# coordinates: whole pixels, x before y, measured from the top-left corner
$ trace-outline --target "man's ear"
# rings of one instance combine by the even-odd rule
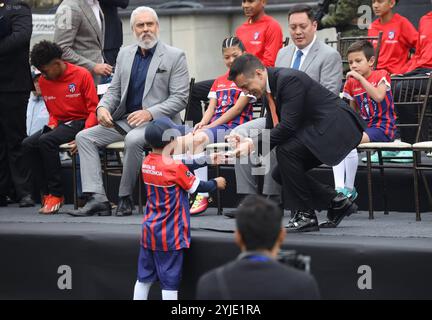
[[[278,241],[279,245],[283,245],[282,244],[284,240],[286,235],[286,231],[284,227],[282,227],[279,233],[277,241]]]
[[[238,246],[239,247],[243,250],[243,249],[245,246],[241,235],[237,229],[236,229],[234,234],[235,240],[235,242]]]

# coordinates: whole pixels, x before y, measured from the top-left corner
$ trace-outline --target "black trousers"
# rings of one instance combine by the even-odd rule
[[[26,166],[21,144],[22,140],[26,137],[26,113],[29,96],[29,92],[22,92],[12,93],[0,92],[0,196],[10,194],[12,186],[15,190],[16,196],[18,200],[31,193],[30,174],[30,169]]]
[[[63,195],[63,190],[61,180],[61,164],[59,156],[59,146],[65,143],[72,142],[75,138],[76,134],[84,128],[85,120],[76,120],[67,125],[61,124],[53,130],[46,126],[40,131],[25,139],[22,144],[29,166],[32,169],[33,179],[37,183],[42,194],[51,194],[58,197]]]
[[[403,106],[398,108],[396,105],[396,113],[398,117],[397,123],[402,124],[413,124],[418,123],[419,119],[418,120],[418,115],[415,108]],[[416,142],[417,128],[415,127],[401,127],[396,130],[395,137],[396,139],[400,139],[405,142],[412,144]],[[426,90],[427,83],[425,81],[421,87],[420,82],[416,81],[413,83],[409,84],[406,89],[410,91],[414,88],[416,94],[425,94]],[[420,134],[420,141],[428,139],[427,134],[429,126],[431,121],[430,117],[425,117],[423,123],[422,130]],[[412,71],[403,75],[405,77],[420,76],[424,76],[427,72],[431,72],[432,70],[430,69],[419,68]],[[401,89],[399,83],[395,89],[398,93]]]
[[[278,165],[273,171],[272,175],[275,180],[282,185],[282,197],[284,208],[290,210],[302,210],[313,209],[318,210],[327,209],[331,206],[331,201],[337,194],[333,187],[322,183],[310,176],[309,171],[314,168],[319,166],[323,163],[314,156],[304,144],[296,138],[291,138],[285,143],[277,147],[276,154]]]
[[[215,80],[205,80],[207,81],[196,82],[191,93],[190,105],[189,106],[188,116],[186,117],[186,121],[193,121],[194,125],[200,122],[203,116],[202,107],[201,101],[208,101],[208,95],[211,88]]]

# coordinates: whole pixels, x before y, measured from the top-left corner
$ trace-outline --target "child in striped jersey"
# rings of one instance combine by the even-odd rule
[[[169,118],[163,117],[150,122],[147,126],[145,132],[145,139],[152,148],[152,152],[144,160],[142,166],[143,179],[146,186],[147,199],[142,229],[141,243],[138,264],[138,273],[134,291],[134,300],[146,300],[151,286],[155,281],[159,281],[162,289],[162,299],[167,300],[177,300],[177,295],[182,273],[183,251],[190,247],[190,220],[188,194],[198,191],[205,192],[211,192],[217,189],[224,189],[227,181],[222,177],[218,177],[209,181],[201,181],[190,172],[188,167],[181,162],[174,160],[171,156],[177,144],[177,137],[184,135],[185,126],[177,126]]]
[[[350,100],[350,105],[357,110],[359,110],[361,116],[365,121],[367,125],[361,143],[374,142],[390,142],[394,140],[396,127],[395,123],[396,117],[390,83],[390,78],[388,72],[384,70],[373,71],[374,57],[374,49],[372,45],[369,41],[357,41],[350,46],[347,52],[348,60],[351,71],[347,73],[347,80],[344,87],[343,92],[344,97]],[[354,186],[354,182],[358,164],[358,155],[355,148],[342,162],[333,168],[336,190],[343,193],[353,201],[358,195]]]
[[[228,72],[215,80],[208,96],[210,103],[201,121],[195,125],[193,132],[184,138],[186,143],[192,144],[186,141],[193,140],[194,149],[193,152],[197,157],[202,157],[202,150],[208,143],[223,142],[226,135],[233,129],[239,125],[251,120],[253,115],[253,108],[251,104],[251,97],[246,96],[241,89],[236,86],[234,82],[228,80]],[[236,37],[230,37],[223,40],[222,47],[222,53],[225,64],[229,70],[235,58],[245,53],[245,49],[243,43]],[[204,212],[208,206],[208,193],[202,193],[197,195],[191,210],[192,215]],[[207,167],[202,167],[194,172],[202,180],[207,180],[208,172]]]

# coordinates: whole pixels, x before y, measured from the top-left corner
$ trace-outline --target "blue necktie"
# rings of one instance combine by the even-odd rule
[[[302,51],[300,50],[299,49],[296,53],[296,55],[294,63],[292,67],[294,69],[299,70],[300,66],[301,58],[303,55]]]

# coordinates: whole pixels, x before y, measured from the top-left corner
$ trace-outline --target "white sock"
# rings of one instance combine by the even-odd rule
[[[333,171],[335,184],[335,189],[340,189],[344,188],[345,182],[345,159],[344,159],[337,165],[333,167]]]
[[[165,300],[178,300],[178,291],[176,290],[162,290],[162,299]]]
[[[356,149],[353,149],[347,156],[344,161],[345,165],[346,178],[345,181],[345,187],[350,190],[353,190],[354,186],[355,179],[358,166],[358,154]]]
[[[133,300],[148,300],[148,295],[150,288],[152,284],[151,282],[146,283],[140,282],[137,280],[135,284]]]
[[[201,181],[208,181],[208,167],[206,166],[194,170],[194,175],[198,177]],[[207,193],[198,193],[198,194],[203,196],[207,198],[209,197],[209,194]]]

